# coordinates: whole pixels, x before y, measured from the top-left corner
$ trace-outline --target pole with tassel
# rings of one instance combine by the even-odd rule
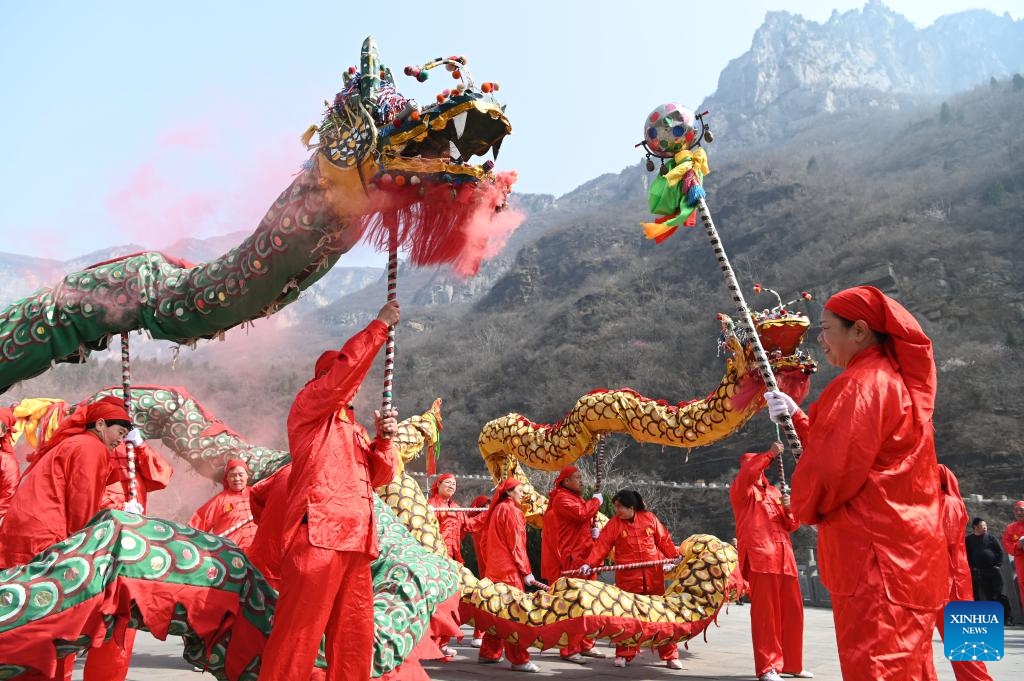
[[[391,325],[388,329],[385,353],[384,368],[384,381],[382,398],[382,416],[389,415],[393,407],[393,383],[395,348],[395,326]],[[389,217],[389,255],[387,273],[387,303],[397,301],[398,240],[398,216],[392,213]]]
[[[778,387],[774,374],[735,275],[715,226],[710,212],[704,198],[698,198],[697,206],[705,231],[712,246],[727,286],[730,291],[740,323],[746,330],[753,348],[756,365],[768,391],[777,391]],[[790,416],[785,416],[781,425],[794,458],[798,460],[803,448]],[[790,490],[784,477],[780,481],[780,488],[785,494]]]
[[[137,500],[136,459],[134,444],[129,441],[125,441],[127,465],[128,489],[125,510],[142,513],[141,505]],[[120,336],[121,346],[121,360],[123,400],[130,419],[134,423],[132,418],[130,361],[129,332],[122,332]]]

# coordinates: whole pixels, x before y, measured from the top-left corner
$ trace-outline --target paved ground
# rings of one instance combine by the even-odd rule
[[[649,651],[624,669],[613,668],[611,660],[596,660],[585,666],[561,662],[556,651],[535,654],[533,658],[542,668],[542,673],[528,676],[509,672],[507,664],[484,666],[476,664],[476,650],[466,645],[457,645],[460,655],[451,663],[428,662],[423,665],[434,681],[464,681],[472,679],[535,679],[554,678],[568,680],[639,679],[657,681],[675,678],[691,680],[717,680],[752,679],[752,653],[749,631],[749,606],[732,606],[720,615],[718,628],[712,625],[706,643],[702,638],[689,643],[689,650],[681,649],[685,670],[678,672],[668,670]],[[182,660],[179,640],[158,641],[145,634],[139,634],[128,681],[201,681],[212,679],[210,675],[196,673]],[[805,667],[814,672],[820,681],[840,681],[831,610],[812,608],[806,610],[805,631]],[[1018,681],[1024,678],[1024,628],[1017,627],[1006,630],[1006,658],[988,665],[993,681]],[[954,681],[950,665],[942,656],[941,643],[936,635],[934,645],[936,665],[940,681]],[[79,666],[73,678],[80,681],[82,672]]]

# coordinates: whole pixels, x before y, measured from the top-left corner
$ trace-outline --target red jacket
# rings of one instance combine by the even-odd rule
[[[13,454],[5,450],[0,449],[0,524],[3,524],[3,520],[6,515],[11,501],[18,488],[20,480],[20,467],[18,462]]]
[[[1015,564],[1019,561],[1024,560],[1024,552],[1019,543],[1020,539],[1024,536],[1024,521],[1016,520],[1006,527],[1002,539],[1003,546],[1008,556],[1013,556]]]
[[[101,508],[101,502],[111,468],[109,450],[97,436],[88,431],[68,437],[41,456],[25,476],[12,501],[8,513],[0,530],[0,566],[5,567],[26,563],[41,550],[59,542],[81,529]]]
[[[591,525],[599,510],[600,504],[597,499],[584,500],[581,495],[566,488],[560,486],[553,489],[543,519],[541,574],[551,582],[561,576],[562,571],[579,568],[585,561],[596,542],[591,535]]]
[[[614,548],[616,565],[678,557],[679,553],[668,531],[653,513],[648,511],[636,511],[633,521],[625,521],[616,516],[612,517],[603,528],[585,563],[595,567],[602,564],[610,551]],[[623,590],[639,594],[659,595],[664,593],[665,583],[663,566],[657,565],[650,567],[615,571],[616,585]]]
[[[257,524],[256,532],[252,542],[245,552],[253,564],[261,573],[274,589],[280,590],[281,573],[280,567],[284,552],[282,537],[282,528],[288,501],[287,491],[292,464],[286,464],[271,476],[250,487],[250,505]]]
[[[796,577],[797,569],[790,536],[799,526],[791,511],[782,507],[780,490],[768,482],[764,472],[773,460],[769,451],[757,454],[746,454],[730,490],[730,497],[735,520],[741,573],[746,579],[750,573],[779,574]]]
[[[171,465],[154,450],[143,444],[135,448],[136,480],[137,499],[144,509],[148,509],[148,493],[166,488],[173,473]],[[123,510],[128,496],[129,488],[126,446],[122,443],[116,447],[111,457],[112,471],[102,499],[102,508]]]
[[[524,577],[532,573],[526,549],[526,530],[525,517],[521,509],[508,497],[495,504],[488,512],[483,549],[486,558],[484,572],[484,577],[514,586],[520,589],[524,588]]]
[[[222,536],[229,539],[244,551],[250,546],[255,535],[256,529],[249,501],[250,488],[246,487],[238,493],[226,489],[208,500],[195,511],[188,524],[195,528],[208,533]]]
[[[973,600],[973,592],[971,572],[967,557],[965,539],[965,530],[969,521],[969,516],[961,495],[957,479],[947,467],[939,475],[946,478],[946,483],[940,501],[942,529],[947,548],[948,562],[951,579],[948,600]]]
[[[806,524],[819,524],[818,550],[822,581],[834,594],[851,596],[864,575],[864,568],[871,554],[875,554],[889,601],[906,607],[934,610],[944,603],[949,589],[946,547],[940,521],[938,476],[932,422],[915,420],[915,409],[905,383],[880,345],[861,350],[826,388],[807,416],[801,411],[793,418],[805,450],[792,476],[792,508],[797,519]]]
[[[375,319],[363,330],[347,341],[325,373],[307,383],[296,397],[288,418],[288,435],[292,465],[288,490],[289,501],[284,522],[285,548],[302,522],[308,523],[309,542],[314,546],[341,551],[361,552],[371,558],[378,555],[377,536],[373,514],[374,488],[387,484],[394,478],[397,464],[390,439],[369,439],[366,429],[356,423],[350,404],[386,338],[388,326]]]

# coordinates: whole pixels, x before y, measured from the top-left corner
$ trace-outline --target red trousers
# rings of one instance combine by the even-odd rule
[[[803,602],[798,579],[794,576],[753,572],[748,575],[749,596],[751,604],[750,616],[755,668],[755,676],[760,676],[771,670],[782,673],[798,673],[803,670]]]
[[[560,657],[566,658],[579,653],[591,650],[595,644],[595,640],[587,638],[582,634],[577,635],[570,635],[568,646],[560,651]]]
[[[137,631],[128,627],[124,632],[124,646],[119,645],[113,637],[99,647],[90,649],[87,654],[84,669],[84,681],[125,681],[129,669],[132,651]]]
[[[512,664],[524,664],[530,660],[530,656],[526,647],[506,642],[499,636],[485,633],[482,638],[482,645],[479,651],[479,657],[484,659],[497,660],[501,658],[503,650],[508,661]]]
[[[846,596],[831,595],[841,669],[843,678],[848,680],[907,681],[936,681],[931,640],[936,623],[935,610],[918,610],[894,604],[886,596],[876,558],[872,555],[865,566],[865,573],[854,593]]]
[[[660,659],[667,661],[667,660],[678,659],[679,655],[678,651],[678,647],[676,643],[671,643],[657,648]],[[616,656],[625,658],[630,661],[639,654],[640,650],[638,646],[616,646]]]
[[[370,678],[372,662],[374,625],[372,582],[369,558],[363,553],[337,551],[315,547],[309,543],[306,527],[302,526],[285,553],[282,563],[282,582],[270,637],[264,650],[259,679],[266,681],[309,681],[322,637],[326,632],[327,681],[364,681]]]
[[[955,677],[957,681],[992,681],[991,677],[984,662],[976,661],[951,661],[950,663]],[[944,642],[944,608],[938,611],[936,615],[936,625]]]

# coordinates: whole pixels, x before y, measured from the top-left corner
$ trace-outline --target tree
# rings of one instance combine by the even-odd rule
[[[948,103],[944,101],[941,106],[939,120],[942,125],[950,125],[953,121],[953,115]]]
[[[1024,90],[1024,78],[1019,73],[1015,73],[1012,79],[1013,84],[1013,88],[1014,92]]]
[[[994,76],[990,78],[990,87],[993,91],[994,90],[998,89],[998,82],[997,80]]]
[[[807,173],[810,174],[814,173],[818,168],[818,163],[815,156],[811,156],[807,163],[806,170]]]

